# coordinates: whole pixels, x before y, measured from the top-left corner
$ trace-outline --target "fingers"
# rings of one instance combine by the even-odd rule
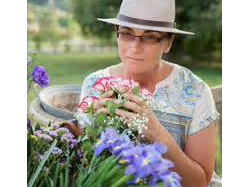
[[[128,101],[123,104],[124,107],[133,111],[136,113],[140,113],[139,114],[143,113],[143,108],[139,105],[138,104],[133,102]]]
[[[110,90],[106,92],[99,97],[104,98],[108,98],[113,96],[114,95],[114,91],[112,90]]]
[[[108,109],[104,107],[100,107],[102,108],[97,109],[96,113],[97,112],[98,115],[100,113],[109,114]]]
[[[124,96],[125,97],[129,99],[131,101],[138,104],[139,106],[144,107],[145,105],[145,104],[142,99],[142,98],[139,97],[139,96],[127,93],[125,93]]]
[[[135,118],[136,116],[136,114],[134,113],[125,111],[120,109],[116,109],[115,112],[116,114],[122,117],[125,117],[125,119],[131,120]]]
[[[97,110],[100,108],[104,107],[106,102],[109,101],[113,101],[113,99],[109,98],[102,98],[99,100],[94,102],[94,109]]]

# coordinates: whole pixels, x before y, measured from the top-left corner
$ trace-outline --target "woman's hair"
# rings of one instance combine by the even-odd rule
[[[171,38],[174,34],[175,33],[164,32],[167,33],[168,34],[168,38]],[[115,28],[118,33],[119,25],[113,25]],[[156,32],[163,33],[163,32],[158,31],[154,31]]]

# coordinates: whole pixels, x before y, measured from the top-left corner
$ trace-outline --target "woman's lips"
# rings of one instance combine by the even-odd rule
[[[135,61],[143,61],[143,59],[139,58],[130,57],[126,57],[128,58]]]

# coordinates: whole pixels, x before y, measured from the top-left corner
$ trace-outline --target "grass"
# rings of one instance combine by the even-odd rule
[[[38,64],[45,66],[49,74],[50,78],[50,86],[54,85],[63,84],[74,84],[81,85],[84,77],[92,72],[120,62],[119,58],[118,53],[111,52],[109,53],[98,53],[76,54],[70,54],[50,55],[40,54],[38,57]],[[200,77],[211,86],[222,85],[222,72],[221,67],[211,66],[202,66],[198,67],[190,68],[194,73]],[[217,174],[222,175],[222,162],[219,142],[219,138],[217,138],[216,166],[216,170]],[[28,104],[35,97],[34,93],[30,92],[28,96]]]
[[[84,77],[90,73],[99,69],[102,69],[106,67],[120,62],[119,58],[118,53],[111,52],[113,53],[98,53],[92,54],[94,53],[82,54],[70,54],[50,55],[46,55],[40,54],[38,58],[39,59],[38,64],[45,66],[49,73],[51,81],[50,85],[63,84],[81,84]],[[207,82],[209,86],[214,86],[218,85],[222,83],[222,75],[221,68],[213,67],[204,67],[200,67],[192,68],[191,70],[205,81]]]

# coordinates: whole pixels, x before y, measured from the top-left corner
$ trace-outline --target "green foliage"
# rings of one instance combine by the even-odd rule
[[[222,35],[222,16],[221,11],[222,1],[218,0],[200,1],[191,0],[189,1],[178,1],[176,11],[176,17],[177,27],[186,30],[195,32],[195,36],[186,38],[182,37],[177,38],[171,51],[172,58],[177,55],[181,56],[185,54],[191,55],[193,61],[199,62],[201,60],[207,59],[221,61],[221,54],[215,56],[214,53],[216,51],[221,51]],[[196,62],[190,63],[192,64]]]
[[[92,36],[96,36],[110,40],[113,34],[112,27],[109,25],[96,20],[98,19],[96,18],[104,18],[115,17],[119,8],[121,1],[122,0],[90,0],[92,1],[86,0],[73,0],[72,2],[73,12],[74,16],[80,25],[83,34],[86,35]]]

